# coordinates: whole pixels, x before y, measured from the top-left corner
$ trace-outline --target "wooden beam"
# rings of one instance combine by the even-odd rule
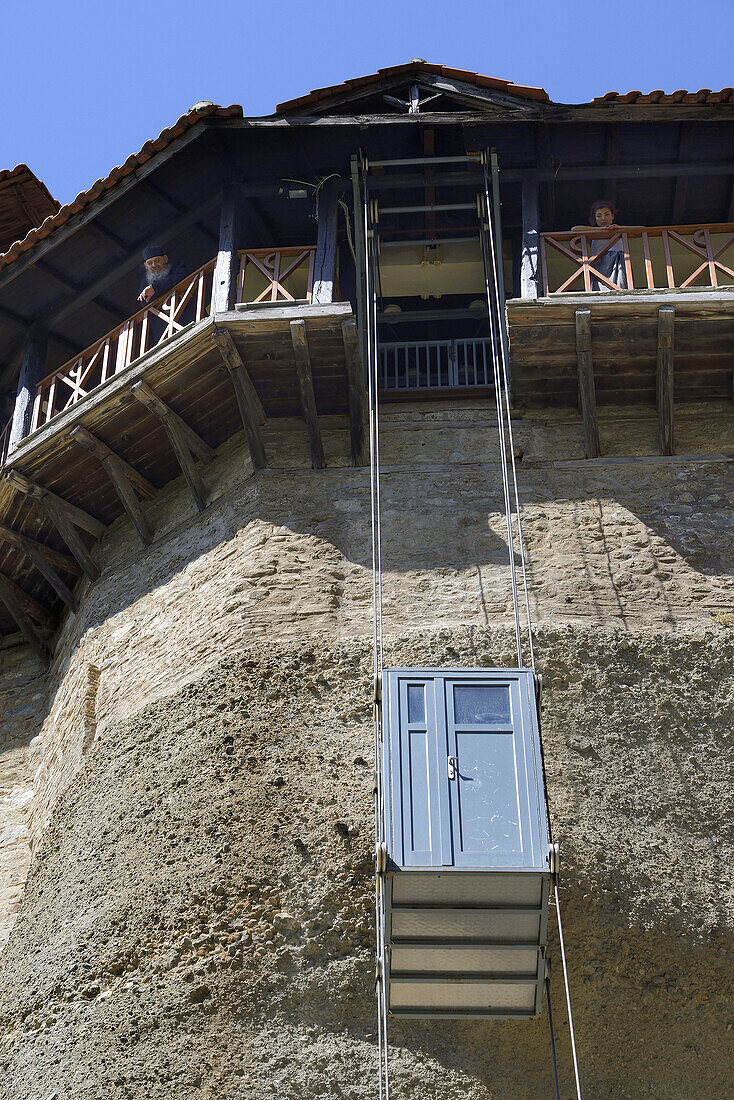
[[[131,391],[134,397],[151,411],[155,413],[162,422],[176,425],[188,448],[202,460],[209,461],[215,457],[216,451],[211,447],[144,381],[139,381],[132,386]]]
[[[43,576],[70,610],[75,614],[78,610],[78,602],[73,592],[48,561],[42,552],[37,549],[38,544],[29,539],[20,536],[15,544],[22,553],[26,555],[36,568]]]
[[[368,461],[367,446],[367,399],[359,347],[359,335],[354,321],[343,321],[342,326],[342,336],[345,353],[348,386],[351,451],[353,466],[366,466]]]
[[[211,310],[213,314],[224,312],[235,308],[237,284],[237,242],[239,231],[239,196],[236,188],[231,185],[223,190],[220,221],[218,251],[212,286],[212,301]]]
[[[6,526],[0,523],[0,539],[17,546],[25,551],[27,547],[31,547],[51,564],[73,575],[78,575],[82,572],[73,558]]]
[[[144,382],[140,381],[132,386],[131,391],[134,397],[159,419],[178,462],[198,510],[203,511],[206,506],[206,492],[198,470],[193,459],[193,453],[206,460],[211,459],[215,453],[195,431],[176,413]]]
[[[5,605],[8,611],[25,637],[32,649],[45,665],[51,662],[51,653],[18,599],[16,586],[7,580],[4,576],[0,575],[0,599]]]
[[[333,301],[336,281],[338,223],[338,200],[340,179],[336,175],[326,181],[319,191],[317,207],[317,242],[314,260],[313,290],[312,303],[329,303]]]
[[[661,455],[674,455],[674,334],[675,310],[671,307],[661,307],[658,312],[657,363],[657,377],[656,394],[659,423],[659,442]]]
[[[267,420],[263,407],[240,354],[229,332],[221,328],[214,328],[213,336],[231,378],[254,468],[259,469],[267,465],[267,457],[259,425]]]
[[[575,310],[577,362],[580,401],[584,427],[586,457],[597,458],[601,453],[595,392],[591,337],[591,311],[587,308]]]
[[[80,425],[70,431],[69,436],[92,453],[102,462],[107,458],[113,458],[120,466],[125,476],[134,486],[137,493],[145,499],[152,500],[158,493],[157,488],[142,474],[119,455],[107,444],[83,426]]]
[[[32,329],[28,334],[23,349],[20,369],[18,377],[13,417],[8,449],[11,453],[29,433],[36,394],[36,385],[46,375],[47,337],[44,332]]]
[[[521,251],[520,276],[520,296],[524,299],[534,299],[538,297],[539,251],[539,187],[537,178],[530,178],[522,182],[522,219],[523,233]]]
[[[303,414],[306,421],[313,469],[323,469],[325,465],[324,452],[314,393],[312,369],[305,322],[303,319],[290,321],[291,337],[294,351],[298,383]]]
[[[2,580],[13,592],[18,603],[23,609],[30,616],[40,625],[53,629],[56,625],[56,620],[52,613],[38,601],[27,593],[15,582],[5,574],[0,573]]]
[[[79,564],[90,580],[95,581],[99,576],[99,571],[86,545],[79,535],[77,528],[82,528],[99,538],[106,530],[106,526],[62,498],[34,483],[17,471],[11,469],[6,472],[6,478],[15,488],[34,499],[45,512],[64,540]]]
[[[106,531],[106,525],[77,506],[72,504],[51,491],[37,484],[20,472],[11,468],[6,471],[5,478],[17,489],[27,495],[44,502],[51,500],[55,503],[73,524],[87,531],[96,538],[100,538]]]
[[[143,545],[147,547],[153,538],[153,529],[141,506],[136,491],[150,500],[156,493],[155,488],[147,479],[120,457],[106,444],[81,425],[70,432],[70,437],[92,454],[100,462],[115,490]]]

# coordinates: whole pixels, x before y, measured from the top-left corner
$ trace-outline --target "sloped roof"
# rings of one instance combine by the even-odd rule
[[[99,179],[87,190],[82,192],[71,202],[61,207],[55,202],[56,213],[46,217],[37,227],[31,229],[22,240],[15,241],[0,258],[0,270],[9,265],[92,203],[105,192],[133,173],[156,154],[164,149],[204,117],[243,117],[243,108],[239,105],[221,106],[209,103],[194,106],[172,126],[164,129],[157,137],[146,142],[138,152],[128,157],[122,165],[115,167],[104,179]]]
[[[592,100],[593,104],[614,103],[621,103],[642,105],[659,104],[669,105],[690,104],[714,104],[734,102],[734,88],[727,87],[715,92],[709,89],[702,89],[696,92],[679,89],[670,94],[658,89],[645,94],[638,90],[621,93],[610,91]]]
[[[22,237],[33,227],[37,226],[46,218],[56,213],[60,205],[52,196],[46,187],[25,164],[20,164],[12,169],[0,170],[0,249],[5,249],[15,241]]]
[[[307,108],[312,108],[324,101],[333,98],[399,77],[416,75],[422,72],[462,81],[484,90],[490,89],[532,100],[550,102],[548,94],[541,88],[519,85],[507,80],[485,76],[472,71],[458,69],[426,62],[422,60],[414,60],[400,65],[379,69],[376,73],[350,79],[340,84],[313,90],[306,95],[278,104],[276,108],[276,114],[292,113]]]

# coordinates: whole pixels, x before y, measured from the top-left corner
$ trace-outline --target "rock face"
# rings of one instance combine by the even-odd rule
[[[210,509],[192,519],[177,485],[160,506],[164,533],[147,553],[136,551],[126,524],[117,524],[99,549],[103,577],[85,593],[80,615],[61,630],[48,680],[15,650],[1,656],[9,711],[15,711],[13,754],[0,757],[28,797],[15,813],[31,869],[0,966],[0,1099],[91,1100],[374,1098],[377,1093],[373,942],[371,661],[366,472],[336,468],[317,475],[291,462],[243,483],[241,453],[233,447],[218,459]],[[727,616],[731,591],[730,466],[662,465],[556,469],[548,455],[575,456],[564,422],[520,421],[537,663],[544,682],[542,718],[553,830],[562,848],[561,896],[584,1097],[725,1100],[732,1081],[731,939],[733,632]],[[477,455],[488,428],[474,407],[393,414],[401,430],[385,431],[385,664],[512,665],[516,660],[494,466]],[[554,1095],[547,1018],[531,1022],[395,1022],[390,1026],[393,1095],[462,1100],[501,1100]],[[573,1091],[559,952],[551,919],[552,991],[563,1096]]]

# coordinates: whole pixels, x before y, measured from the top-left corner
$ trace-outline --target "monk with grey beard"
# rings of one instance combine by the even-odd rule
[[[139,302],[148,303],[166,293],[179,283],[188,273],[186,267],[180,262],[171,262],[164,248],[156,243],[145,248],[143,255],[144,276],[140,286],[138,297]]]

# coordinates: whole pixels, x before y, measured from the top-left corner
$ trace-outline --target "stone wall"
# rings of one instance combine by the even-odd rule
[[[254,477],[239,437],[224,446],[206,473],[211,505],[199,516],[181,481],[170,484],[153,504],[157,538],[145,551],[125,518],[114,524],[95,552],[103,573],[96,584],[81,583],[81,611],[62,625],[47,678],[23,664],[19,649],[0,653],[0,693],[17,723],[0,756],[0,832],[15,846],[5,863],[0,839],[0,938],[8,933],[16,914],[31,848],[39,854],[33,888],[5,958],[10,979],[42,930],[73,943],[76,975],[52,1003],[77,1002],[85,969],[84,943],[95,939],[95,911],[128,906],[142,880],[153,904],[176,867],[197,852],[203,816],[194,814],[156,870],[147,864],[137,826],[128,835],[113,822],[133,822],[150,800],[151,823],[164,831],[179,795],[199,795],[196,758],[207,738],[229,737],[226,669],[238,655],[260,667],[270,651],[295,652],[304,683],[278,689],[327,708],[299,730],[295,701],[289,712],[307,789],[315,768],[325,768],[334,782],[301,841],[309,851],[316,835],[330,838],[329,805],[342,806],[345,759],[320,743],[338,733],[353,747],[352,769],[365,768],[370,748],[350,741],[369,694],[367,673],[349,673],[345,653],[362,654],[371,629],[372,601],[368,471],[347,465],[345,421],[324,417],[327,470],[311,471],[303,423],[285,421],[267,428],[271,466]],[[734,594],[731,513],[734,496],[732,465],[705,457],[734,450],[730,406],[683,410],[677,419],[677,442],[686,459],[662,460],[655,456],[656,417],[633,409],[602,414],[603,462],[585,463],[580,419],[572,413],[527,414],[513,419],[529,570],[531,612],[545,645],[541,671],[555,679],[550,733],[560,752],[551,778],[573,847],[591,846],[577,861],[571,900],[577,925],[596,942],[588,981],[603,967],[599,930],[618,906],[621,924],[613,934],[654,921],[663,898],[677,898],[678,951],[697,939],[696,922],[719,935],[722,888],[707,859],[712,835],[721,839],[712,784],[727,726],[719,717],[732,704],[722,675],[715,713],[703,706],[708,688],[703,655],[691,679],[687,648],[715,657],[731,643]],[[457,401],[438,405],[387,405],[382,414],[384,624],[387,638],[443,630],[434,660],[515,661],[505,641],[499,658],[492,638],[511,638],[512,609],[496,430],[491,404]],[[369,889],[367,825],[352,856],[335,847],[335,883],[359,878],[338,927],[357,921],[365,952],[371,933],[361,898]],[[183,715],[190,704],[191,720],[178,719],[182,787],[160,792],[149,773],[166,714]],[[695,869],[682,886],[669,879],[670,827],[694,808],[702,819],[692,843]],[[268,906],[267,883],[312,873],[288,851],[273,848],[271,871],[251,872],[258,905]],[[616,799],[613,770],[594,767],[612,751],[638,763],[644,792]],[[46,827],[51,859],[68,878],[73,917],[60,922],[46,882]],[[229,866],[233,849],[221,821],[202,848],[201,874]],[[238,837],[258,835],[262,800],[238,801],[234,788],[229,812]],[[259,769],[258,743],[268,733],[266,716],[240,752],[238,783]],[[272,767],[287,782],[295,751],[281,731]],[[28,1007],[31,1024],[6,1016],[14,1037],[36,1029],[39,1009]],[[615,887],[595,870],[610,847],[615,850]],[[645,720],[637,723],[635,710],[651,685],[656,702]],[[283,806],[282,828],[303,809],[301,799]],[[268,676],[239,683],[251,695],[267,688]],[[116,873],[92,888],[99,859]],[[318,962],[318,928],[301,946]],[[51,952],[46,963],[56,978],[67,963]],[[639,835],[624,824],[637,813],[647,823]],[[648,892],[630,886],[644,864]],[[491,1096],[463,1085],[451,1096]],[[610,683],[605,654],[613,652],[616,679]],[[306,919],[309,899],[301,893],[299,923]],[[633,953],[642,954],[642,932],[633,933]],[[667,980],[663,961],[648,981]],[[128,1084],[110,1095],[143,1095]],[[185,877],[175,883],[175,895],[187,896]],[[413,659],[430,663],[416,640]],[[593,898],[592,915],[584,915],[583,897]],[[54,1021],[66,1020],[66,1008],[52,1009]],[[360,823],[370,809],[360,792]],[[357,965],[340,955],[346,976]],[[108,979],[95,972],[101,997]],[[656,764],[647,760],[654,732]],[[354,682],[343,698],[340,677]],[[333,730],[323,715],[341,715]],[[595,822],[583,809],[588,794]],[[347,978],[337,986],[350,998]]]

